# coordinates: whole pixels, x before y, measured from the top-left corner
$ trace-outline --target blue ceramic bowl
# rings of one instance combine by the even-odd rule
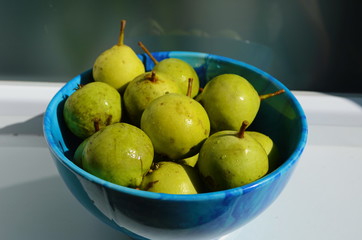
[[[259,215],[277,198],[289,180],[306,144],[307,136],[307,121],[302,108],[291,92],[280,82],[268,74],[248,64],[220,56],[193,52],[158,52],[153,54],[159,61],[165,58],[174,57],[182,59],[191,64],[199,74],[202,86],[213,77],[222,73],[235,73],[243,76],[251,82],[260,94],[268,93],[281,89],[285,89],[285,93],[276,97],[262,101],[258,116],[250,127],[271,136],[281,151],[281,162],[278,168],[264,177],[247,185],[229,190],[192,195],[180,195],[162,194],[142,191],[120,186],[101,179],[90,174],[75,165],[72,161],[72,156],[79,142],[68,130],[63,122],[62,111],[65,99],[74,92],[77,85],[93,81],[90,69],[71,80],[53,97],[46,110],[44,120],[44,134],[52,156],[60,175],[71,192],[83,206],[102,221],[134,238],[145,239],[216,239],[229,233],[239,228]],[[152,69],[154,63],[145,55],[139,55],[148,70]]]

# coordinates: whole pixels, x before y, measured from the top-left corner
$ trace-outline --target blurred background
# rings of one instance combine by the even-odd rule
[[[308,90],[312,91],[362,93],[362,81],[361,20],[362,1],[342,0],[190,0],[179,1],[159,0],[105,0],[101,1],[91,0],[86,1],[68,0],[0,0],[0,80],[64,82],[92,67],[94,61],[99,54],[117,42],[121,18],[127,20],[125,43],[133,48],[138,53],[142,52],[136,42],[141,41],[152,51],[180,50],[206,52],[225,56],[249,63],[271,74],[292,90]]]

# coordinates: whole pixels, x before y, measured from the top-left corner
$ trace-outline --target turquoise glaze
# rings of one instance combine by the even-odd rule
[[[174,57],[182,59],[190,63],[196,70],[200,77],[202,86],[214,76],[223,73],[233,73],[240,74],[251,82],[260,94],[271,92],[281,89],[285,89],[285,93],[276,97],[262,101],[259,114],[249,129],[258,130],[270,136],[280,148],[282,156],[280,166],[274,171],[259,180],[244,186],[228,190],[194,195],[176,195],[147,192],[124,187],[105,181],[86,172],[75,165],[71,160],[77,145],[81,142],[66,129],[62,116],[63,105],[66,98],[73,93],[78,84],[82,84],[93,81],[90,69],[70,81],[56,94],[47,107],[44,118],[44,134],[51,153],[60,175],[71,192],[85,208],[105,223],[137,239],[217,239],[239,228],[256,217],[267,208],[279,195],[287,183],[302,153],[307,141],[307,121],[302,108],[291,92],[280,82],[268,74],[254,67],[242,62],[227,58],[203,53],[187,52],[159,52],[153,54],[159,61],[165,58]],[[145,54],[139,55],[148,70],[152,69],[153,63]]]

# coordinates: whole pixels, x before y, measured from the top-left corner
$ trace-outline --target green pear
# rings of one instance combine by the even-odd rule
[[[145,72],[145,68],[142,62],[130,46],[124,44],[124,30],[126,21],[122,19],[121,24],[121,30],[119,40],[117,44],[106,50],[97,57],[93,66],[93,77],[95,81],[98,81],[108,83],[122,93],[123,93],[128,83],[132,80],[137,76]]]
[[[247,134],[251,136],[261,144],[265,150],[268,156],[269,162],[269,172],[273,171],[279,166],[280,162],[280,154],[277,146],[276,145],[270,137],[262,133],[255,131],[246,131]]]
[[[260,105],[260,99],[258,93],[252,85],[244,78],[235,74],[221,74],[211,79],[205,86],[201,94],[197,98],[198,100],[203,106],[209,115],[212,131],[215,132],[223,130],[239,130],[242,122],[245,120],[251,124],[256,116]]]
[[[161,155],[164,155],[172,160],[177,160],[195,155],[197,154],[204,140],[209,136],[210,130],[210,123],[206,112],[202,106],[195,100],[183,94],[170,93],[153,100],[145,109],[141,118],[141,129],[145,131],[150,138],[155,148],[155,152]]]
[[[73,157],[73,162],[78,166],[81,168],[83,168],[82,163],[82,159],[83,151],[90,138],[89,136],[88,138],[84,139],[78,146],[75,151]]]
[[[195,97],[201,103],[208,113],[210,120],[212,132],[215,132],[223,130],[236,130],[240,129],[241,122],[245,120],[251,124],[255,118],[259,110],[261,101],[285,92],[284,88],[275,92],[260,95],[249,81],[243,77],[236,74],[227,73],[216,76],[209,81],[202,90],[200,94]]]
[[[161,61],[157,64],[155,66],[153,69],[156,73],[163,73],[169,75],[171,79],[178,83],[182,90],[184,94],[187,94],[188,83],[188,79],[191,78],[193,79],[193,83],[194,85],[192,89],[191,97],[195,97],[198,93],[199,89],[199,80],[198,76],[196,72],[192,66],[186,62],[180,59],[174,58],[168,58]]]
[[[245,132],[248,123],[244,121],[239,131],[227,130],[220,131],[210,136],[205,142],[200,150],[198,162],[198,168],[203,179],[208,188],[212,191],[216,191],[234,188],[248,184],[264,176],[268,171],[268,157],[264,149],[259,142]]]
[[[83,149],[82,163],[84,170],[98,177],[108,181],[122,186],[135,188],[140,186],[144,175],[149,171],[153,161],[154,150],[151,142],[147,135],[140,129],[132,125],[125,123],[117,123],[110,125],[93,135]]]
[[[168,161],[161,162],[155,163],[153,168],[145,176],[140,187],[141,190],[160,193],[175,194],[196,194],[204,191],[204,189],[202,181],[199,176],[198,171],[194,168],[176,163]]]
[[[139,41],[139,45],[153,61],[155,65],[152,71],[155,71],[157,73],[162,73],[169,76],[169,78],[176,82],[180,87],[184,95],[186,95],[188,91],[189,78],[193,79],[193,85],[191,95],[192,98],[196,96],[199,91],[200,83],[199,78],[194,68],[190,64],[183,60],[176,58],[167,58],[159,62],[155,59],[145,46]]]
[[[153,100],[165,94],[170,93],[177,93],[181,94],[181,91],[179,87],[175,82],[171,80],[166,75],[159,73],[151,72],[147,72],[140,75],[130,82],[127,87],[124,93],[123,97],[125,109],[130,120],[134,125],[139,126],[141,117],[144,110],[149,103]]]
[[[199,153],[196,154],[190,157],[184,158],[180,160],[176,161],[180,164],[187,165],[193,167],[195,167],[197,163],[198,159]]]
[[[82,139],[84,139],[90,136],[100,129],[104,128],[106,126],[120,121],[122,113],[121,100],[121,95],[116,89],[105,83],[101,82],[91,82],[78,89],[67,98],[64,105],[63,114],[64,119],[67,126],[72,133]]]

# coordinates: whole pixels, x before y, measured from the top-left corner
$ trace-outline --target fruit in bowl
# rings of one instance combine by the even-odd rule
[[[216,76],[226,73],[236,74],[248,80],[260,95],[271,93],[284,88],[284,93],[260,102],[258,113],[246,131],[256,131],[264,134],[269,137],[278,148],[278,156],[275,169],[269,169],[267,174],[258,179],[241,186],[222,190],[206,191],[195,194],[172,194],[153,192],[120,185],[96,176],[83,169],[73,161],[74,153],[83,140],[77,139],[66,126],[63,116],[64,103],[78,85],[86,84],[94,81],[91,70],[84,72],[65,84],[49,103],[44,116],[44,135],[60,175],[71,192],[82,205],[103,222],[137,239],[215,239],[232,232],[252,220],[265,210],[277,198],[288,182],[303,151],[307,138],[307,122],[302,108],[294,96],[282,83],[263,71],[245,63],[224,57],[204,53],[176,52],[156,52],[151,54],[159,61],[168,58],[178,58],[190,64],[198,74],[201,87],[205,87],[206,83]],[[153,69],[154,63],[147,54],[137,55],[143,63],[147,72]],[[180,161],[186,156],[181,156]]]

